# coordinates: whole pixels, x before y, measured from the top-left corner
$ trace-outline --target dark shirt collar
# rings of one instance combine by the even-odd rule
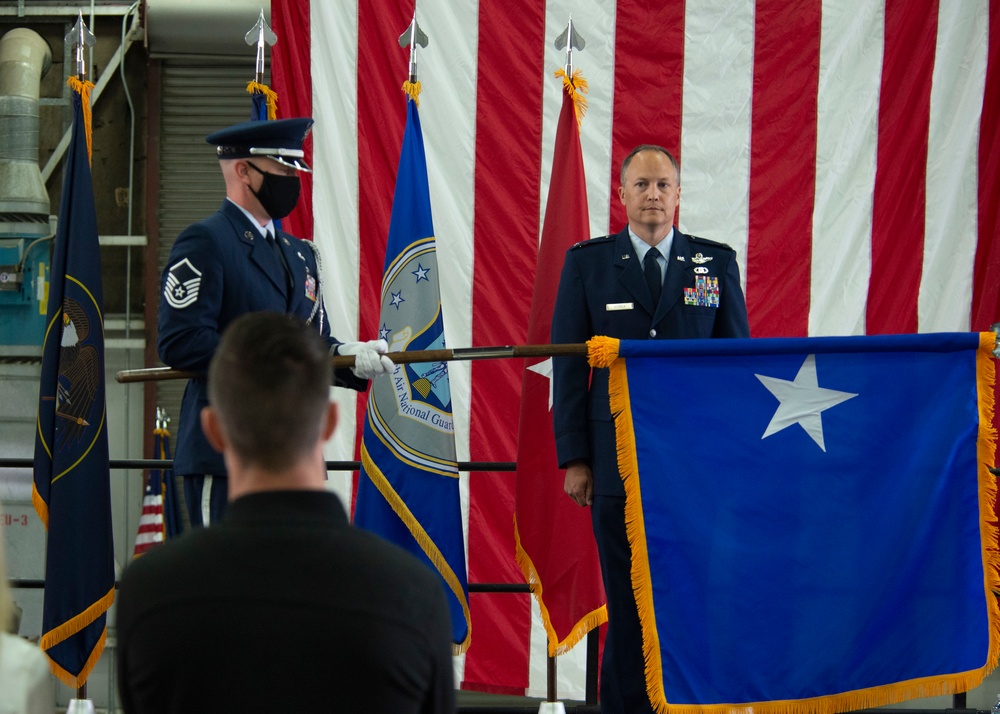
[[[220,525],[250,526],[272,522],[309,522],[347,525],[348,521],[345,509],[338,496],[332,492],[307,490],[286,490],[255,492],[238,498],[229,504]]]

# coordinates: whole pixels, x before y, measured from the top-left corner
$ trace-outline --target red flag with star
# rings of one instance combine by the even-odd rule
[[[549,656],[561,654],[578,642],[588,631],[606,621],[605,598],[589,509],[578,506],[563,491],[564,471],[558,468],[552,424],[552,358],[526,360],[523,375],[518,441],[515,506],[517,560],[539,603],[547,635]],[[586,91],[586,83],[577,71],[571,79],[561,72],[566,90],[557,129],[551,178],[534,281],[527,338],[529,344],[549,343],[553,309],[565,253],[574,244],[589,237],[589,219],[583,158],[580,145],[579,120],[586,102],[579,92]]]

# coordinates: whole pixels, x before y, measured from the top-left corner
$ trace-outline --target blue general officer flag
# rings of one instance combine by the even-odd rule
[[[48,530],[42,644],[54,673],[69,686],[78,688],[85,682],[105,647],[107,610],[113,601],[115,577],[111,519],[106,406],[100,251],[83,111],[89,110],[89,84],[74,79],[72,134],[67,156],[57,232],[55,239],[41,373],[34,464],[33,503]]]
[[[748,706],[756,712],[838,712],[972,689],[995,667],[998,655],[997,558],[993,506],[997,486],[987,467],[993,464],[996,436],[991,430],[993,333],[864,337],[620,342],[593,340],[592,357],[602,366],[609,365],[621,470],[626,487],[633,584],[642,622],[649,694],[658,711],[692,713]]]
[[[390,378],[374,379],[369,393],[361,452],[363,475],[359,482],[354,520],[357,525],[382,536],[417,555],[441,575],[450,608],[455,653],[465,652],[471,639],[466,562],[448,368],[446,362],[398,364]],[[436,251],[423,142],[416,102],[409,99],[388,237],[381,300],[379,337],[388,341],[391,352],[445,348]]]

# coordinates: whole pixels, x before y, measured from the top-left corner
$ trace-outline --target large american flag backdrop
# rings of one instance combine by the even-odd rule
[[[454,347],[524,343],[562,88],[553,74],[566,60],[553,43],[571,18],[587,44],[574,58],[590,85],[589,108],[581,127],[592,236],[620,230],[626,218],[616,195],[620,160],[636,143],[658,143],[675,152],[683,166],[679,226],[683,231],[730,243],[738,252],[754,336],[805,336],[984,330],[1000,316],[1000,0],[697,0],[478,0],[421,0],[414,11],[431,43],[417,55],[421,108],[437,243],[447,345]],[[333,331],[341,340],[376,338],[382,267],[406,108],[402,90],[410,55],[396,41],[413,16],[415,3],[272,0],[272,24],[279,37],[271,63],[280,116],[313,115],[311,195],[287,221],[286,228],[316,241],[324,258],[324,293]],[[472,594],[472,645],[457,665],[464,688],[543,695],[545,642],[527,594]],[[512,461],[515,457],[522,364],[515,359],[450,365],[459,461]],[[524,581],[513,554],[514,475],[476,473],[462,478],[470,583]],[[362,403],[354,394],[337,389],[345,418],[327,458],[354,459]],[[582,698],[582,645],[560,659],[560,696]],[[350,498],[351,476],[334,474],[338,489]]]

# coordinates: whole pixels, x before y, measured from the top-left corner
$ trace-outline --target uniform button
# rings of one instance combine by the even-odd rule
[[[654,329],[650,329],[649,334],[649,335],[651,338],[655,338],[657,334],[657,331]]]

